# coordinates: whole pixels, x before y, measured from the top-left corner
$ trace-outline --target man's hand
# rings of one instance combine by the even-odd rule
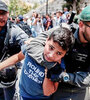
[[[52,68],[48,70],[47,71],[47,78],[51,79],[51,81],[55,82],[59,82],[63,81],[64,82],[68,82],[69,81],[69,77],[68,73],[67,73],[61,68],[60,67],[60,66],[56,68]]]
[[[69,76],[66,72],[62,72],[59,74],[52,74],[50,79],[52,80],[50,81],[58,82],[62,82],[60,81],[67,82],[69,81]]]
[[[48,78],[55,82],[59,82],[59,76],[62,72],[63,70],[60,66],[59,64],[58,66],[56,66],[52,68],[47,70],[47,78]]]

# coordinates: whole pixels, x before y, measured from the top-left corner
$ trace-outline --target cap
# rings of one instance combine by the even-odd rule
[[[19,20],[23,20],[23,16],[21,15],[18,16]]]
[[[90,21],[90,6],[88,6],[84,8],[80,14],[79,19],[83,21]]]
[[[0,10],[6,11],[7,12],[8,11],[8,7],[4,2],[0,0]]]

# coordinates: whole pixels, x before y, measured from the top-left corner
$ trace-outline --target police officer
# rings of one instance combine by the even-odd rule
[[[75,43],[71,50],[67,53],[65,57],[66,71],[67,73],[62,75],[62,80],[59,74],[59,76],[58,77],[60,81],[61,79],[60,85],[59,83],[59,87],[56,93],[53,95],[51,100],[90,100],[90,96],[89,98],[90,93],[89,93],[88,88],[86,92],[86,88],[90,85],[90,6],[88,6],[81,12],[80,16],[79,27],[76,31],[74,35],[75,35]]]
[[[4,60],[5,55],[7,55],[6,53],[5,46],[8,42],[8,47],[7,47],[9,54],[10,52],[9,56],[10,56],[18,52],[19,52],[20,46],[22,46],[24,44],[24,40],[25,42],[28,38],[28,37],[27,33],[26,35],[24,31],[17,26],[15,25],[11,25],[10,27],[10,23],[8,21],[9,14],[7,5],[3,2],[0,0],[0,60],[1,62],[3,58]],[[11,68],[9,72],[7,72],[7,70],[2,71],[4,72],[0,72],[0,100],[12,100],[13,96],[15,92],[15,88],[16,76],[14,77],[13,76],[13,75],[15,71],[13,72],[12,72]],[[9,81],[7,77],[7,76],[10,74]],[[5,72],[7,73],[2,73]],[[13,79],[14,78],[15,78],[15,80]],[[8,39],[7,37],[8,35]]]

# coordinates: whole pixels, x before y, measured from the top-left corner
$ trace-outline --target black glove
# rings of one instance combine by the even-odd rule
[[[56,82],[62,82],[60,81],[68,82],[69,80],[69,76],[65,71],[64,73],[65,70],[60,67],[60,65],[59,65],[57,66],[56,66],[50,69],[48,69],[47,74],[47,78],[51,79],[51,81]]]
[[[69,76],[66,72],[62,72],[59,74],[52,74],[51,77],[51,81],[56,82],[61,82],[61,81],[65,82],[69,82]]]
[[[51,79],[51,81],[58,82],[60,81],[59,75],[65,70],[61,68],[59,63],[58,65],[50,69],[48,69],[47,74],[47,78]]]

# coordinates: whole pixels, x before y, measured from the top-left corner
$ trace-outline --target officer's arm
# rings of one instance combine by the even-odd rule
[[[82,88],[85,87],[90,86],[90,73],[88,72],[77,72],[75,73],[68,73],[69,75],[69,83],[73,85],[75,85]]]
[[[89,72],[90,69],[88,69],[88,72],[82,72],[82,71],[71,73],[63,72],[58,75],[55,76],[53,74],[51,76],[53,75],[54,77],[50,77],[52,78],[50,79],[55,82],[60,82],[58,81],[62,82],[60,81],[66,82],[70,84],[74,85],[81,88],[86,88],[84,87],[90,86],[90,70]],[[89,66],[89,68],[90,68],[90,67]]]
[[[12,28],[11,33],[11,41],[15,41],[16,42],[17,41],[19,45],[23,46],[21,45],[25,44],[23,43],[28,40],[29,36],[18,26],[14,25]]]
[[[0,63],[0,70],[4,69],[5,68],[15,64],[20,61],[24,59],[24,56],[22,52],[20,52],[12,56],[4,61]]]

